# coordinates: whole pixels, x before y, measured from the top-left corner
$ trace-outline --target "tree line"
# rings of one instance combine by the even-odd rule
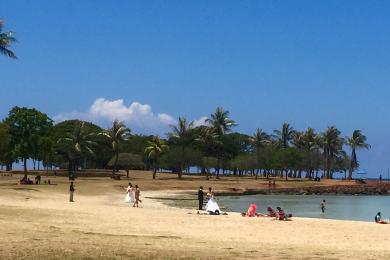
[[[124,169],[128,173],[130,169],[141,169],[152,170],[154,179],[158,171],[168,171],[178,174],[178,179],[195,167],[208,179],[212,174],[217,178],[226,174],[240,176],[294,178],[333,178],[335,173],[343,173],[345,178],[351,179],[354,171],[359,168],[356,150],[361,148],[370,149],[367,139],[360,130],[355,130],[350,137],[342,137],[340,131],[333,125],[321,132],[317,132],[312,128],[302,131],[295,130],[290,124],[284,123],[280,129],[267,133],[258,128],[252,136],[232,131],[237,124],[229,117],[229,112],[220,107],[215,110],[206,121],[204,125],[197,126],[183,117],[179,117],[176,125],[171,126],[171,130],[165,138],[135,134],[122,122],[115,120],[109,129],[104,129],[92,123],[79,120],[68,120],[56,124],[45,114],[33,108],[14,107],[0,124],[0,165],[11,171],[13,163],[21,162],[27,175],[27,160],[32,160],[34,169],[59,167],[73,173],[81,169],[111,168],[114,176],[119,169]],[[346,146],[350,148],[350,155],[345,151]]]

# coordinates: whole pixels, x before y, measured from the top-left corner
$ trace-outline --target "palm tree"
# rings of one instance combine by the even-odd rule
[[[303,150],[305,149],[306,142],[305,144],[305,133],[300,131],[294,131],[292,135],[292,143],[296,149]]]
[[[216,172],[217,172],[216,178],[219,178],[219,170],[222,157],[223,149],[222,137],[227,133],[231,131],[232,127],[236,126],[236,125],[235,121],[229,118],[229,111],[225,111],[222,107],[218,107],[214,113],[210,115],[210,118],[206,119],[206,123],[209,123],[214,132],[218,137],[219,140],[221,144],[217,150],[218,168]]]
[[[16,38],[13,37],[14,32],[11,31],[7,32],[2,32],[4,22],[0,18],[0,53],[11,58],[17,58],[15,54],[9,48],[12,44],[16,42]]]
[[[157,136],[154,136],[152,140],[153,141],[148,141],[148,145],[145,149],[145,153],[150,160],[152,161],[154,170],[153,171],[153,179],[157,178],[156,177],[157,167],[158,160],[163,153],[169,150],[169,146],[165,144],[166,143]]]
[[[96,134],[92,132],[88,132],[85,126],[85,122],[80,122],[80,121],[75,124],[75,127],[73,133],[67,133],[65,137],[61,138],[56,142],[61,143],[65,143],[68,154],[69,166],[69,173],[76,171],[77,167],[76,163],[78,158],[83,154],[81,153],[87,153],[93,156],[96,155],[92,149],[93,146],[97,145],[92,139]]]
[[[274,134],[273,136],[277,138],[282,148],[286,148],[290,145],[289,144],[293,137],[294,131],[294,129],[288,123],[284,123],[281,130],[274,130]]]
[[[212,155],[213,149],[216,145],[219,145],[218,135],[214,132],[212,128],[206,126],[202,126],[199,128],[199,132],[196,137],[195,140],[200,146],[201,149],[204,157],[206,168],[205,166],[206,177],[207,181],[209,178],[209,174],[208,167],[207,167],[209,163],[208,161],[210,156]]]
[[[185,167],[185,149],[191,142],[193,138],[193,129],[194,121],[188,122],[186,118],[182,117],[179,117],[178,126],[172,125],[171,124],[172,132],[167,135],[178,143],[177,144],[181,147],[181,159],[180,168],[178,174],[178,178],[181,179],[182,177],[182,172]]]
[[[326,178],[332,178],[331,169],[334,162],[335,156],[342,150],[342,146],[344,142],[344,139],[340,137],[340,132],[336,127],[332,126],[333,127],[328,127],[324,133],[322,135],[321,139],[321,143],[323,150],[325,158],[325,174]]]
[[[306,163],[307,171],[306,178],[312,178],[313,176],[314,170],[318,170],[320,168],[321,156],[319,149],[321,144],[321,137],[317,134],[316,134],[314,129],[309,127],[304,134],[303,139],[303,146],[306,156]]]
[[[236,125],[235,121],[231,120],[229,117],[229,111],[225,111],[222,107],[218,107],[214,113],[210,115],[210,118],[206,119],[206,123],[209,123],[214,130],[215,132],[218,136],[222,136],[230,131],[232,127],[236,126]]]
[[[119,156],[119,147],[121,142],[126,139],[126,138],[130,133],[130,129],[126,128],[126,127],[123,122],[116,120],[113,121],[112,127],[99,134],[105,136],[111,143],[111,145],[115,155],[115,159],[113,167],[113,177],[117,171],[117,164]]]
[[[356,149],[362,148],[369,149],[370,145],[366,143],[367,138],[366,137],[366,136],[362,134],[361,130],[354,130],[352,136],[353,137],[346,137],[346,143],[351,149],[351,155],[350,159],[349,172],[348,179],[352,179],[352,174],[354,170],[358,168],[358,162],[356,154]]]
[[[307,151],[311,151],[319,148],[320,143],[320,139],[319,135],[316,134],[314,129],[309,127],[304,134],[304,144],[305,148]]]
[[[270,143],[268,134],[263,131],[262,129],[258,128],[257,129],[255,133],[252,137],[249,138],[249,140],[256,153],[256,161],[257,163],[256,168],[257,166],[256,178],[257,180],[258,175],[258,171],[260,167],[260,160],[261,150],[265,145]]]

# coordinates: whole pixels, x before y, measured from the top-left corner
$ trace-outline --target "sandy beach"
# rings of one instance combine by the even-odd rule
[[[159,189],[147,188],[140,193],[144,203],[142,208],[134,208],[123,202],[124,196],[123,186],[127,184],[127,180],[116,181],[106,178],[79,178],[76,182],[75,204],[68,202],[68,179],[60,177],[49,177],[54,185],[33,185],[25,186],[15,185],[18,176],[0,178],[0,259],[126,259],[175,259],[179,258],[190,259],[244,259],[248,258],[257,259],[263,258],[270,259],[390,259],[390,253],[390,225],[381,225],[365,222],[295,218],[289,222],[276,221],[266,218],[243,218],[237,213],[230,213],[226,216],[197,215],[195,209],[181,209],[168,206],[150,197],[165,197],[172,192],[179,192],[171,189],[178,181],[167,182],[166,189],[160,184]],[[145,180],[137,175],[131,182],[146,184]]]

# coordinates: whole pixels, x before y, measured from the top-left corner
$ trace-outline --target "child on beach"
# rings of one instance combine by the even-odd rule
[[[325,208],[326,200],[324,200],[320,203],[320,207],[323,214],[325,212]]]

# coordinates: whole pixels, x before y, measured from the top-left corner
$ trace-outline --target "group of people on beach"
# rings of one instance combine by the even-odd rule
[[[139,207],[139,203],[143,203],[142,202],[140,199],[140,190],[137,184],[134,188],[132,184],[133,183],[128,183],[128,187],[124,190],[126,190],[125,202],[128,203],[133,203],[133,207]]]
[[[270,217],[276,220],[290,221],[292,217],[292,213],[286,214],[282,207],[277,206],[275,211],[272,207],[267,207],[267,214],[257,213],[257,205],[253,203],[249,205],[249,206],[247,211],[240,214],[244,217]],[[221,211],[218,204],[216,200],[215,193],[210,186],[206,195],[207,202],[204,208],[204,203],[205,199],[204,195],[203,186],[200,186],[198,190],[198,212],[204,209],[208,214],[213,215],[220,215]],[[142,203],[140,196],[140,190],[138,185],[133,186],[132,183],[128,183],[126,190],[125,203],[133,203],[133,207],[139,207],[139,203]],[[378,212],[375,217],[375,222],[381,224],[390,224],[390,220],[383,220],[381,216],[381,212]],[[320,204],[321,213],[325,213],[326,204],[326,200],[322,200]],[[73,201],[73,194],[74,190],[73,182],[71,182],[70,189],[70,201],[74,202]]]
[[[270,207],[267,208],[268,214],[256,213],[257,206],[253,202],[249,207],[246,213],[242,213],[242,216],[253,217],[273,217],[278,220],[291,220],[292,214],[286,214],[284,210],[280,207],[276,207],[277,211]],[[215,194],[212,188],[210,186],[206,195],[207,201],[206,205],[204,209],[208,214],[213,215],[220,215],[221,211],[218,204],[216,200]],[[203,186],[200,186],[198,190],[198,213],[203,209],[204,201],[204,197]]]
[[[267,207],[267,214],[259,213],[256,212],[257,206],[255,203],[251,203],[247,211],[240,214],[244,217],[268,217],[275,218],[275,220],[283,220],[287,221],[291,220],[292,216],[292,214],[286,214],[284,210],[280,207],[276,207],[277,211],[276,211],[271,207]]]

